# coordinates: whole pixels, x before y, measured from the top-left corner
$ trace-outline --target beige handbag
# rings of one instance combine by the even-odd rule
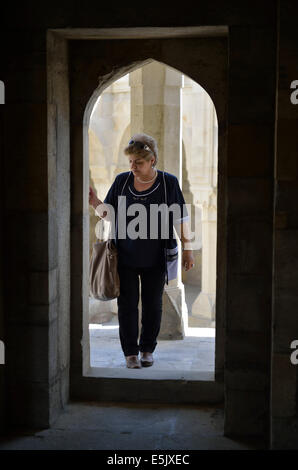
[[[106,241],[98,241],[93,244],[93,248],[89,268],[90,294],[96,299],[104,301],[112,300],[120,295],[120,281],[117,268],[118,256],[116,247],[112,240],[110,239]]]
[[[89,265],[89,273],[90,295],[96,299],[104,301],[112,300],[120,295],[120,281],[117,268],[118,264],[118,255],[117,248],[110,236],[107,241],[102,241],[98,240],[93,246],[92,252]],[[121,195],[122,196],[125,186],[131,173],[130,171],[122,188]],[[116,219],[116,225],[117,223],[117,217]]]

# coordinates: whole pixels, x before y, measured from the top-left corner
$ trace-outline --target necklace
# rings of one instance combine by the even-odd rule
[[[138,176],[136,177],[139,182],[145,184],[152,182],[156,177],[157,175],[157,170],[155,170],[155,175],[151,180],[145,181],[141,180]]]

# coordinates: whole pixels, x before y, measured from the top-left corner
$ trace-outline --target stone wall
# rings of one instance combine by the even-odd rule
[[[176,34],[180,26],[229,25],[229,83],[227,99],[220,101],[219,96],[225,96],[224,73],[218,71],[219,56],[216,63],[202,61],[192,37],[183,42],[176,39],[148,39],[132,44],[132,39],[107,41],[101,57],[105,62],[101,70],[102,83],[127,72],[149,58],[167,58],[167,64],[176,67],[183,53],[185,58],[178,68],[209,90],[216,107],[219,132],[218,188],[226,196],[218,199],[218,244],[220,257],[217,261],[217,308],[222,314],[217,320],[217,329],[225,331],[216,340],[217,351],[224,351],[225,411],[225,433],[231,435],[256,435],[270,439],[272,447],[297,446],[297,370],[288,365],[289,341],[297,332],[297,319],[292,317],[297,305],[296,221],[297,155],[297,108],[289,104],[289,83],[298,78],[296,39],[297,5],[293,0],[226,2],[223,9],[222,2],[191,2],[188,9],[169,9],[165,2],[156,7],[143,5],[143,15],[129,5],[122,8],[115,4],[102,4],[85,11],[79,3],[62,0],[57,8],[48,2],[34,7],[28,1],[17,7],[12,3],[5,5],[5,26],[1,30],[1,75],[6,91],[5,117],[1,124],[2,173],[2,203],[3,306],[6,350],[5,381],[6,398],[5,407],[7,425],[48,426],[60,410],[68,396],[68,357],[72,354],[72,370],[80,374],[81,362],[82,272],[86,267],[79,251],[68,258],[68,222],[71,227],[71,240],[88,252],[88,239],[81,239],[81,226],[89,216],[87,184],[76,180],[76,186],[68,186],[69,166],[62,168],[48,149],[48,111],[55,117],[55,108],[47,105],[47,48],[47,29],[67,28],[57,36],[68,44],[66,37],[76,33],[82,38],[96,39],[96,28],[150,27],[174,27]],[[59,156],[67,146],[67,114],[58,112],[61,133],[57,141]],[[69,160],[71,174],[82,174],[81,160]],[[84,109],[90,96],[82,74],[81,95]],[[68,200],[71,191],[72,218],[66,202],[66,220],[63,216],[62,201]],[[71,295],[62,289],[71,272]],[[121,47],[121,56],[116,64],[109,59]],[[98,75],[93,69],[92,74],[93,91],[98,84]],[[224,55],[226,50],[218,41],[216,50]],[[63,171],[61,181],[55,170],[55,164]],[[227,161],[220,154],[222,148],[227,148]],[[62,219],[66,229],[54,225]],[[76,28],[92,28],[81,34]],[[71,78],[71,91],[76,77],[74,73]],[[71,387],[76,375],[70,374]],[[222,119],[228,109],[228,121]],[[85,61],[91,60],[87,49]],[[71,349],[68,343],[70,325]],[[275,102],[278,77],[278,98]],[[220,40],[212,37],[210,44]],[[207,76],[203,71],[210,65]],[[126,59],[132,53],[129,65]],[[132,35],[140,34],[134,29]]]
[[[292,82],[298,79],[298,57],[297,24],[298,7],[297,3],[287,1],[281,3],[280,14],[278,66],[277,89],[278,87],[277,104],[276,138],[277,142],[276,150],[275,177],[274,246],[274,289],[272,335],[272,352],[271,405],[272,409],[271,434],[271,444],[273,448],[286,449],[297,448],[298,410],[298,365],[291,363],[290,358],[292,351],[291,342],[298,339],[298,210],[297,202],[298,198],[298,104],[292,103],[290,96],[294,90],[290,88]]]
[[[227,273],[226,312],[225,375],[225,432],[243,434],[268,435],[270,410],[269,398],[270,392],[270,353],[271,329],[273,222],[273,199],[275,99],[275,87],[276,49],[271,45],[276,44],[276,29],[269,24],[254,26],[234,26],[230,28],[229,42],[230,47],[229,88],[229,119],[228,126],[229,142],[227,176],[228,206],[227,220],[228,226],[228,247],[227,257],[229,268]]]

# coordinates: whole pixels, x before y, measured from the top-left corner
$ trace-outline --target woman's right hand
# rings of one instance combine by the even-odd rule
[[[96,208],[100,203],[101,202],[97,197],[92,187],[90,185],[89,190],[89,204],[96,209]]]

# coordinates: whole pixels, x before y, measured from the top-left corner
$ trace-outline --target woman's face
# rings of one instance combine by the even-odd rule
[[[129,163],[130,169],[134,175],[139,176],[143,176],[151,174],[151,169],[154,162],[154,157],[153,157],[148,161],[143,158],[133,155],[129,155],[128,159]]]

